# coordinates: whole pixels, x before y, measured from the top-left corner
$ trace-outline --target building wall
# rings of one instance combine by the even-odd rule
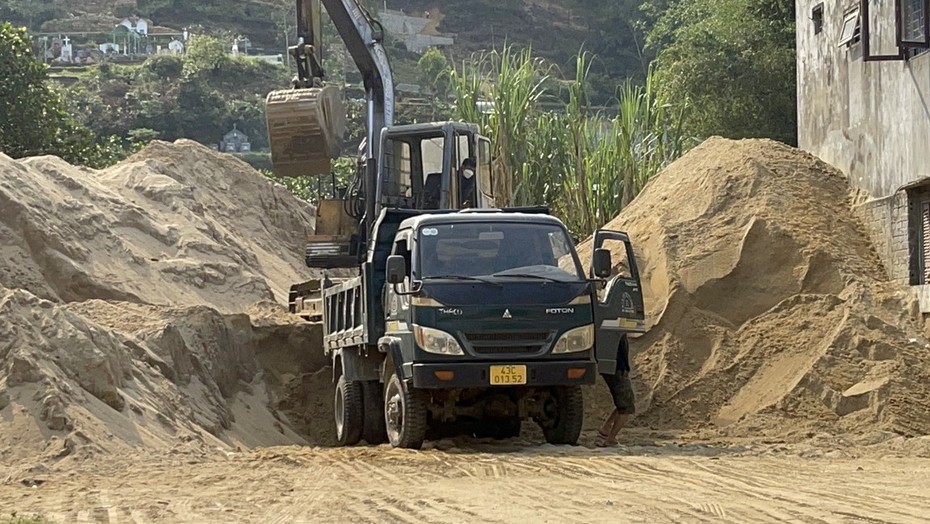
[[[930,52],[905,61],[881,62],[863,62],[861,43],[848,47],[838,45],[846,8],[859,3],[836,0],[823,0],[824,14],[823,32],[815,34],[811,11],[821,0],[798,0],[797,25],[799,146],[844,171],[853,185],[864,189],[875,198],[891,196],[905,184],[930,176]],[[872,54],[895,52],[895,25],[892,2],[872,2]]]
[[[914,252],[913,217],[909,216],[908,196],[904,186],[917,184],[930,176],[930,53],[921,54],[906,61],[864,62],[862,43],[838,46],[845,15],[852,8],[860,5],[859,1],[823,0],[823,26],[820,34],[815,34],[812,10],[822,0],[797,0],[798,110],[799,146],[843,171],[851,184],[865,198],[855,209],[867,229],[889,277],[905,285],[912,282],[911,262]],[[871,54],[896,54],[894,2],[871,0]],[[923,311],[930,311],[930,287],[915,286]]]
[[[903,285],[909,284],[910,277],[909,270],[909,259],[908,202],[906,194],[902,191],[888,197],[872,199],[855,207],[856,213],[865,226],[876,250],[886,270],[886,277],[894,280]]]

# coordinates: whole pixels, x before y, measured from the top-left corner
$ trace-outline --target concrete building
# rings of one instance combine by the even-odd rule
[[[799,146],[843,171],[853,187],[861,190],[858,208],[890,277],[902,283],[915,286],[923,312],[930,312],[930,239],[930,51],[930,0],[797,0],[798,102]]]
[[[441,35],[430,30],[430,22],[429,13],[424,13],[420,16],[410,16],[401,11],[382,9],[379,14],[379,20],[382,24],[386,32],[402,40],[409,52],[422,53],[432,47],[450,46],[454,44],[454,39],[450,37]]]

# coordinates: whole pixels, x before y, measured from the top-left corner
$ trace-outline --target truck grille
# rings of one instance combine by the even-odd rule
[[[497,333],[464,333],[465,337],[476,353],[492,355],[515,354],[535,353],[544,349],[549,344],[550,332],[499,332]]]

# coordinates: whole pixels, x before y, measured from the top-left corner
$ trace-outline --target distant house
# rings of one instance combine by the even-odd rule
[[[223,152],[240,153],[250,151],[250,143],[247,135],[238,130],[235,123],[233,129],[225,135],[219,145],[219,151]]]
[[[168,49],[170,53],[175,54],[179,54],[183,53],[185,48],[183,43],[176,39],[172,39],[168,44]]]
[[[118,24],[125,27],[131,31],[134,31],[142,35],[148,35],[150,26],[153,25],[151,21],[137,16],[125,18]]]

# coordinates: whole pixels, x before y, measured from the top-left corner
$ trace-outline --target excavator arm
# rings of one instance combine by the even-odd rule
[[[380,130],[393,124],[394,102],[393,81],[389,62],[382,44],[383,30],[357,0],[297,0],[297,43],[288,50],[298,64],[293,89],[274,91],[266,98],[266,114],[272,158],[276,172],[283,176],[297,177],[329,174],[332,159],[340,154],[345,126],[345,112],[338,87],[325,85],[325,72],[322,66],[322,8],[325,8],[363,78],[367,104],[366,119],[367,135],[365,157],[368,169],[372,169],[379,154],[378,147]],[[368,195],[374,185],[364,188]]]

